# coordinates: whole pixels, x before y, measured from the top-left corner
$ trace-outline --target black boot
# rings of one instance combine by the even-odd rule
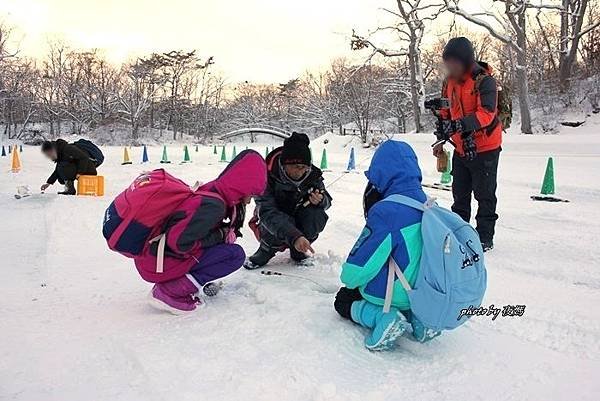
[[[58,192],[58,194],[65,195],[76,195],[76,190],[74,186],[74,181],[70,180],[66,180],[64,186],[64,191]]]
[[[265,246],[261,244],[258,250],[251,256],[248,259],[244,264],[245,269],[253,270],[261,267],[265,265],[274,257],[276,252],[272,248]]]
[[[493,250],[494,246],[493,241],[484,241],[486,242],[482,242],[481,244],[484,252],[487,252]]]

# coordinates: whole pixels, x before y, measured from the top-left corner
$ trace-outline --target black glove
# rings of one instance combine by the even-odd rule
[[[477,147],[472,133],[467,134],[469,135],[463,135],[462,139],[463,143],[463,151],[466,159],[470,161],[471,160],[475,159],[477,155]]]
[[[240,230],[244,223],[246,211],[246,205],[242,203],[239,203],[239,204],[235,206],[237,210],[236,211],[236,218],[232,223],[232,227],[235,231],[237,237],[239,238],[243,236]]]
[[[438,140],[449,140],[452,135],[456,133],[462,133],[462,124],[460,120],[456,120],[438,119],[436,123],[436,136]]]

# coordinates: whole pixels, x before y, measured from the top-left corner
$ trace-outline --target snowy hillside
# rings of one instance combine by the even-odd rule
[[[51,172],[52,165],[42,158],[37,148],[23,147],[21,174],[8,173],[10,158],[0,158],[0,283],[3,339],[0,343],[0,399],[24,401],[55,400],[278,400],[360,401],[409,400],[598,400],[600,363],[600,255],[597,242],[600,235],[600,121],[596,115],[580,128],[564,128],[558,136],[508,136],[500,159],[499,208],[496,249],[486,257],[490,283],[483,306],[526,305],[524,317],[474,317],[469,323],[424,345],[403,337],[396,352],[372,354],[363,347],[364,330],[338,316],[332,306],[341,264],[363,225],[361,197],[366,181],[362,174],[343,174],[351,145],[355,146],[358,169],[364,171],[373,152],[346,138],[331,135],[326,145],[321,137],[312,144],[317,163],[325,145],[331,171],[324,174],[328,183],[344,175],[329,188],[334,200],[327,229],[316,243],[316,267],[300,268],[288,264],[288,254],[281,254],[266,268],[299,277],[266,276],[242,269],[226,279],[224,290],[195,315],[176,317],[153,310],[145,302],[150,286],[139,278],[130,260],[108,250],[101,234],[102,215],[108,204],[140,171],[160,167],[161,146],[149,148],[151,164],[140,165],[141,147],[129,150],[135,164],[121,167],[122,147],[104,147],[107,158],[100,171],[106,177],[107,195],[101,198],[61,197],[49,194],[14,200],[15,186],[28,183],[35,191]],[[191,148],[192,165],[176,163],[184,156],[180,146],[170,145],[168,171],[190,183],[213,179],[224,166],[210,147]],[[539,191],[547,157],[553,156],[559,194],[572,203],[534,203],[528,197]],[[430,152],[431,135],[409,135],[401,137],[416,147],[427,183],[439,179]],[[241,243],[248,254],[258,246],[247,227]],[[450,192],[429,190],[446,207],[452,202]],[[264,155],[264,144],[255,149]]]

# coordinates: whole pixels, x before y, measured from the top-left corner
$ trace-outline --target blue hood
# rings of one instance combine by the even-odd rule
[[[427,198],[421,187],[422,174],[419,166],[417,157],[411,146],[404,142],[393,140],[388,140],[380,145],[373,156],[369,169],[365,174],[368,179],[382,196],[385,197],[395,194],[401,194],[423,202],[425,202]]]

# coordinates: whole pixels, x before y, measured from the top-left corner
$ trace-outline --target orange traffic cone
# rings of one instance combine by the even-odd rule
[[[14,145],[13,151],[12,153],[11,172],[16,173],[18,173],[21,169],[21,164],[18,150],[17,145]]]

